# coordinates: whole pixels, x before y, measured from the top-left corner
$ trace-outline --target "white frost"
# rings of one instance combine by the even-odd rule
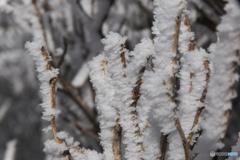
[[[238,23],[240,20],[240,8],[238,2],[235,0],[229,0],[229,2],[225,8],[227,14],[222,17],[222,21],[217,29],[219,32],[219,42],[215,45],[213,45],[210,49],[212,53],[211,60],[213,67],[213,71],[211,74],[208,92],[206,99],[207,104],[205,116],[205,120],[202,121],[201,126],[203,129],[202,135],[199,139],[194,151],[199,154],[195,159],[205,159],[209,158],[209,152],[220,149],[225,145],[219,140],[225,137],[224,130],[225,132],[226,128],[227,119],[225,113],[231,109],[231,99],[236,98],[236,93],[232,87],[239,77],[235,69],[236,69],[239,63],[239,59],[236,53],[240,47],[240,24]]]
[[[51,68],[51,70],[47,70],[47,63],[44,58],[41,51],[42,47],[46,46],[41,38],[39,38],[32,42],[26,42],[25,47],[28,50],[29,56],[30,54],[35,62],[38,74],[38,78],[41,83],[40,89],[40,93],[41,91],[43,97],[43,101],[41,105],[44,110],[42,118],[49,121],[53,118],[52,117],[59,113],[59,111],[55,111],[57,110],[51,108],[51,101],[52,103],[51,94],[51,90],[49,81],[53,78],[56,78],[58,73],[59,73],[59,70],[54,68]]]

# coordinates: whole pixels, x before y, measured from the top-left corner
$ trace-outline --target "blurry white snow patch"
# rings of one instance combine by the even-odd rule
[[[91,17],[92,17],[92,0],[81,0],[80,3],[81,4],[83,9],[86,13],[88,15]]]
[[[10,100],[6,100],[0,108],[0,123],[2,120],[3,119],[10,108],[11,104]]]
[[[12,140],[8,142],[7,141],[7,146],[4,158],[4,160],[14,160],[15,159],[16,151],[17,140],[15,139]]]
[[[77,73],[73,80],[72,81],[72,85],[75,87],[79,87],[83,85],[84,85],[85,82],[88,77],[89,71],[88,66],[87,68],[87,63],[84,63]]]

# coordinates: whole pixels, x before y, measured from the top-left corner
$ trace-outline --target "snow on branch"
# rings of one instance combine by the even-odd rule
[[[104,46],[104,51],[88,63],[89,71],[83,68],[84,72],[80,74],[86,77],[88,72],[96,94],[95,100],[99,118],[101,144],[103,148],[103,154],[79,147],[79,143],[75,141],[64,132],[57,132],[55,125],[55,117],[60,111],[56,110],[55,103],[55,85],[59,71],[51,66],[51,58],[42,39],[37,39],[32,42],[27,42],[25,46],[35,62],[38,74],[38,78],[41,83],[40,90],[43,97],[42,107],[44,111],[42,118],[52,123],[44,131],[53,130],[54,140],[46,140],[44,151],[52,155],[57,159],[68,160],[160,160],[169,159],[173,160],[208,159],[210,151],[222,148],[222,143],[230,116],[231,104],[231,99],[235,97],[234,84],[238,79],[237,69],[239,61],[240,24],[236,23],[240,20],[240,8],[235,0],[230,0],[226,8],[227,14],[223,17],[222,22],[218,27],[220,40],[210,48],[212,55],[208,54],[203,48],[197,49],[194,44],[194,34],[191,30],[188,18],[189,13],[186,9],[187,0],[155,0],[153,33],[155,37],[153,41],[149,39],[143,39],[136,46],[133,51],[128,51],[125,47],[126,38],[117,33],[111,32],[101,41]],[[233,149],[233,152],[239,148],[239,141]],[[210,78],[210,63],[213,67]]]
[[[116,125],[116,121],[117,123],[118,116],[116,108],[111,105],[111,104],[114,100],[114,96],[115,92],[114,88],[110,83],[111,79],[109,76],[107,69],[107,65],[108,63],[104,54],[100,54],[100,55],[96,57],[89,63],[90,73],[91,82],[92,82],[96,93],[95,102],[96,102],[99,115],[100,124],[101,132],[100,131],[101,145],[103,146],[104,152],[104,159],[109,160],[113,160],[114,158],[113,148],[114,142],[113,143],[114,132],[112,132],[112,130]]]
[[[42,119],[50,121],[60,112],[55,109],[55,97],[53,97],[53,93],[51,92],[55,92],[55,88],[54,87],[59,70],[51,67],[50,65],[50,61],[51,59],[47,52],[45,48],[45,44],[41,38],[37,39],[33,42],[26,42],[25,47],[28,51],[31,56],[32,56],[37,68],[38,76],[39,81],[41,82],[40,91],[41,92],[43,97],[43,101],[41,105],[44,110]]]
[[[239,64],[240,32],[240,24],[238,23],[240,20],[240,8],[238,2],[235,0],[229,0],[229,1],[225,8],[227,14],[222,17],[222,22],[218,27],[219,35],[219,42],[211,46],[210,50],[212,54],[210,58],[213,66],[213,70],[211,75],[208,92],[206,99],[207,104],[205,116],[205,120],[201,124],[203,130],[202,137],[199,138],[199,142],[196,147],[195,152],[199,154],[196,159],[204,159],[204,157],[207,157],[210,151],[214,151],[220,149],[224,146],[222,139],[224,138],[231,114],[230,115],[231,107],[231,100],[236,96],[236,92],[234,89],[234,85],[238,80],[239,76],[237,72],[237,68]]]
[[[175,118],[176,113],[175,110],[176,107],[175,98],[176,72],[177,68],[177,55],[178,41],[181,22],[181,17],[182,11],[186,5],[186,1],[177,0],[171,1],[162,1],[158,0],[153,2],[156,7],[154,11],[155,15],[155,20],[153,28],[153,32],[156,36],[154,39],[154,47],[155,55],[153,61],[154,71],[146,72],[146,76],[143,77],[143,81],[147,83],[143,88],[146,92],[146,97],[149,101],[151,108],[153,109],[154,117],[157,120],[160,127],[160,133],[162,133],[162,139],[167,140],[167,135],[177,129],[181,137],[178,137],[179,142],[183,142],[185,153],[186,158],[189,158],[187,147],[184,142],[186,139],[184,135],[179,122],[177,118]],[[164,158],[166,153],[166,142],[162,142],[161,150],[162,158]]]
[[[129,158],[134,160],[140,159],[143,153],[143,141],[142,134],[144,129],[147,125],[147,119],[146,114],[149,112],[144,112],[149,109],[147,106],[143,106],[143,101],[139,106],[139,101],[141,97],[140,88],[143,82],[142,77],[146,69],[148,61],[153,54],[154,53],[153,48],[153,42],[149,39],[142,39],[141,43],[140,43],[135,47],[133,52],[131,52],[127,55],[129,61],[130,61],[125,69],[125,75],[126,87],[132,88],[130,93],[128,93],[129,99],[124,104],[128,107],[123,108],[123,113],[120,113],[120,115],[125,115],[120,117],[125,120],[122,123],[125,138],[126,138],[125,142],[127,146],[126,149],[129,153]],[[140,127],[138,118],[143,118],[142,123]],[[129,105],[130,101],[132,103]]]
[[[136,107],[140,94],[140,87],[142,83],[141,77],[147,64],[149,58],[153,51],[153,45],[151,40],[147,39],[143,39],[141,43],[137,45],[133,52],[129,52],[123,47],[127,37],[122,37],[116,33],[110,32],[102,41],[105,46],[103,54],[93,59],[89,66],[91,70],[90,75],[95,89],[97,93],[96,100],[100,114],[101,134],[102,144],[104,148],[104,155],[106,159],[117,159],[121,156],[114,153],[116,145],[120,148],[119,142],[114,142],[115,136],[122,136],[118,135],[122,127],[123,133],[123,142],[126,146],[125,151],[125,158],[129,159],[139,159],[142,154],[142,141],[138,123]],[[146,114],[142,112],[141,114]]]
[[[57,132],[55,124],[55,116],[60,112],[55,109],[55,85],[59,71],[59,70],[52,67],[50,63],[51,59],[48,52],[45,48],[45,44],[41,38],[39,38],[32,42],[26,42],[25,47],[28,51],[28,52],[32,57],[35,62],[38,74],[38,78],[41,83],[40,92],[42,93],[43,101],[41,105],[44,111],[42,117],[44,120],[51,121],[51,126],[43,130],[45,131],[49,131],[47,130],[52,129],[54,140],[47,140],[44,144],[45,146],[44,151],[49,154],[53,155],[56,157],[71,160],[88,159],[88,157],[95,157],[96,160],[101,160],[102,155],[94,151],[85,150],[78,147],[80,143],[74,142],[72,137],[68,137],[67,133],[63,132]]]
[[[201,130],[198,122],[201,118],[200,115],[202,111],[205,107],[205,103],[204,102],[208,84],[210,73],[208,62],[209,56],[205,50],[201,48],[201,50],[195,49],[194,40],[194,34],[191,30],[188,18],[189,11],[184,10],[185,14],[182,15],[185,16],[185,20],[183,21],[180,29],[179,44],[179,51],[182,57],[180,58],[181,68],[179,74],[180,84],[180,88],[178,91],[178,95],[177,99],[179,102],[178,111],[179,120],[186,138],[189,145],[193,139],[192,139],[195,132]]]
[[[175,130],[174,112],[173,111],[176,106],[174,98],[174,80],[176,69],[176,53],[175,48],[177,47],[175,43],[176,39],[178,39],[178,34],[175,30],[176,24],[176,20],[184,7],[186,3],[180,0],[168,1],[160,1],[155,1],[156,8],[154,12],[155,14],[155,20],[153,28],[153,33],[157,36],[154,40],[154,45],[155,55],[153,61],[154,68],[154,72],[150,72],[146,73],[146,79],[142,80],[147,83],[146,88],[147,93],[146,96],[151,102],[151,106],[155,111],[155,118],[158,118],[159,122],[159,126],[161,127],[161,132],[166,135]]]
[[[126,97],[126,92],[131,92],[129,88],[125,88],[124,77],[124,68],[126,67],[126,63],[125,56],[128,51],[124,48],[124,44],[127,38],[120,35],[118,33],[110,32],[106,37],[106,38],[101,41],[104,45],[104,52],[106,59],[107,65],[106,70],[107,68],[108,75],[111,79],[110,84],[115,87],[114,88],[115,92],[113,101],[111,101],[110,105],[116,109],[119,117],[116,121],[116,124],[112,131],[114,134],[113,140],[114,159],[121,159],[121,138],[122,127],[119,125],[122,125],[121,112],[124,106],[124,102],[128,97],[127,95]]]

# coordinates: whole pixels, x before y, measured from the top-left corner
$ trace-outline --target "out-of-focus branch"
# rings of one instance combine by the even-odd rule
[[[93,20],[93,18],[88,15],[84,10],[79,0],[76,0],[76,2],[78,6],[81,11],[85,16],[86,17],[90,20]],[[93,6],[92,5],[92,7],[93,7]]]
[[[108,8],[107,9],[107,10],[103,16],[103,18],[102,16],[97,26],[99,34],[100,34],[103,39],[104,36],[102,32],[102,26],[104,22],[105,22],[108,17],[108,14],[110,10],[112,5],[114,4],[115,0],[109,0],[109,4],[110,3]]]
[[[16,154],[17,145],[16,147],[17,143],[17,140],[13,139],[15,140],[12,140],[8,142],[7,143],[7,148],[4,156],[4,160],[15,160]]]
[[[95,116],[86,103],[80,96],[77,92],[75,88],[75,87],[72,86],[72,85],[63,75],[59,74],[58,79],[58,81],[62,84],[64,93],[66,93],[77,103],[79,108],[84,112],[89,119],[94,125],[95,126],[99,126],[98,122],[97,121]]]
[[[58,69],[60,67],[63,62],[64,59],[67,52],[68,44],[66,37],[63,37],[64,46],[64,50],[60,60],[56,66]]]
[[[221,0],[216,0],[218,1],[212,0],[202,0],[207,4],[212,8],[213,8],[216,13],[220,16],[221,16],[226,13],[223,7],[225,6],[221,4],[227,3]]]
[[[32,2],[36,11],[38,19],[39,19],[39,23],[41,27],[42,33],[43,38],[45,43],[47,44],[45,45],[49,45],[45,42],[47,42],[46,37],[46,35],[43,23],[43,19],[41,14],[37,6],[37,0],[32,0]]]
[[[79,130],[84,134],[89,137],[97,141],[97,142],[101,142],[100,141],[99,137],[95,135],[92,133],[90,133],[90,129],[87,128],[79,124],[74,121],[69,120],[68,118],[61,115],[62,119],[67,122],[74,126],[75,127]]]
[[[216,32],[216,26],[217,26],[219,22],[215,19],[206,13],[196,5],[195,4],[196,9],[198,12],[197,18],[197,22],[202,24],[204,25],[213,31]]]
[[[11,102],[8,100],[4,102],[0,109],[0,124],[1,122],[6,115],[11,106]]]

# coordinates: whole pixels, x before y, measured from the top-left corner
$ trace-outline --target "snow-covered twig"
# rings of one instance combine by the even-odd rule
[[[207,157],[210,151],[214,151],[220,149],[224,146],[222,139],[224,138],[231,114],[230,115],[231,107],[231,100],[236,97],[236,93],[234,89],[234,84],[238,81],[239,77],[237,72],[237,68],[239,64],[240,32],[240,26],[238,22],[240,21],[240,8],[238,2],[235,0],[229,0],[229,1],[225,8],[227,14],[222,17],[222,22],[218,27],[219,35],[219,41],[217,44],[213,44],[210,48],[212,55],[210,59],[213,66],[213,70],[210,78],[209,87],[206,99],[207,104],[205,116],[205,120],[202,121],[201,125],[203,129],[202,135],[199,139],[197,144],[194,148],[195,153],[199,153],[196,159],[203,159]]]
[[[52,129],[55,140],[47,140],[44,151],[57,157],[72,160],[84,159],[105,160],[160,160],[169,159],[174,160],[193,159],[189,153],[200,152],[195,159],[204,159],[211,149],[215,150],[222,147],[220,143],[224,136],[229,118],[230,101],[234,96],[233,85],[237,77],[238,56],[235,51],[239,49],[240,33],[240,26],[232,22],[233,18],[239,20],[239,12],[235,0],[230,0],[227,8],[228,14],[223,19],[223,24],[219,26],[219,43],[211,47],[212,57],[203,49],[197,49],[194,44],[194,35],[191,31],[188,15],[188,11],[184,10],[188,0],[154,0],[155,5],[153,33],[156,35],[153,42],[149,39],[143,39],[131,53],[125,47],[126,38],[117,33],[111,32],[101,41],[104,45],[104,51],[92,60],[89,64],[91,82],[96,93],[96,104],[99,115],[101,144],[103,148],[103,155],[94,151],[78,148],[79,143],[73,143],[73,138],[67,136],[66,132],[57,132],[55,125],[55,117],[58,112],[55,108],[55,86],[58,70],[51,67],[50,62],[50,57],[44,47],[43,41],[39,39],[31,43],[27,42],[26,47],[36,61],[39,79],[42,83],[41,88],[43,95],[43,105],[44,110],[43,118],[51,121],[51,126],[44,130]],[[96,117],[76,91],[75,87],[63,76],[59,74],[58,79],[62,86],[64,91],[70,95],[84,111],[94,126],[98,125]],[[210,78],[209,60],[212,64],[214,69]],[[86,77],[89,70],[85,70],[80,74]],[[77,126],[77,124],[66,118],[66,120]],[[198,139],[200,130],[204,133]],[[204,144],[204,150],[199,150]],[[205,101],[206,94],[208,106]],[[202,121],[202,115],[206,118]],[[205,107],[204,114],[201,114]],[[222,75],[227,76],[222,79]]]
[[[57,133],[55,125],[55,116],[60,112],[55,109],[55,86],[57,75],[59,71],[58,69],[52,68],[49,61],[51,60],[51,59],[48,53],[45,48],[45,43],[41,40],[43,39],[38,39],[33,42],[26,42],[25,47],[28,51],[35,61],[37,66],[37,70],[39,74],[38,77],[41,83],[42,83],[41,88],[41,92],[43,96],[43,103],[40,105],[42,106],[44,110],[43,115],[43,119],[50,121],[51,121],[51,124],[54,137],[58,144],[62,142],[56,136]]]
[[[156,56],[153,61],[154,67],[155,72],[149,75],[149,79],[152,79],[158,77],[158,82],[155,82],[153,86],[149,86],[149,90],[154,90],[151,92],[146,93],[148,94],[150,99],[155,101],[159,98],[158,103],[153,105],[159,106],[155,108],[155,117],[162,117],[158,121],[161,128],[160,132],[162,132],[165,140],[168,134],[173,131],[177,129],[179,133],[181,139],[185,153],[185,158],[189,160],[189,155],[185,137],[180,123],[177,117],[175,117],[176,113],[175,108],[176,108],[175,99],[176,72],[177,66],[177,56],[178,40],[181,22],[181,17],[182,11],[186,5],[186,1],[175,0],[173,1],[155,1],[156,8],[155,9],[155,20],[153,28],[153,33],[156,34],[156,38],[154,39]],[[167,146],[166,148],[167,143],[163,141],[161,148],[162,159],[166,158],[165,157]],[[156,93],[157,93],[156,88],[162,90],[157,98],[155,98]],[[152,95],[154,98],[150,98]],[[149,81],[148,83],[153,83]],[[161,99],[158,97],[162,97]],[[168,114],[165,113],[168,112]]]
[[[187,10],[185,10],[185,19],[182,23],[186,25],[181,25],[181,29],[179,50],[182,55],[181,60],[180,58],[181,67],[179,75],[180,81],[180,89],[178,92],[178,98],[177,98],[180,103],[178,107],[181,125],[182,125],[185,135],[187,139],[187,147],[192,140],[194,133],[199,130],[199,126],[195,127],[198,123],[201,113],[205,106],[204,102],[207,91],[207,88],[210,76],[210,71],[208,61],[208,54],[202,49],[195,49],[194,40],[194,34],[191,30],[190,23],[189,24],[188,14],[189,14]]]
[[[32,42],[26,42],[25,47],[33,58],[36,64],[38,74],[38,78],[41,83],[40,90],[43,97],[43,101],[41,105],[44,110],[42,118],[48,121],[51,121],[51,127],[53,134],[55,140],[48,140],[44,143],[45,145],[44,151],[50,154],[60,157],[65,156],[63,157],[68,157],[69,160],[76,160],[80,158],[85,159],[90,155],[96,155],[96,160],[102,159],[100,154],[93,151],[85,150],[78,147],[79,143],[77,142],[73,143],[73,137],[68,137],[67,133],[63,132],[57,132],[55,122],[55,116],[60,112],[55,109],[55,84],[59,70],[51,67],[50,62],[51,58],[46,49],[45,48],[45,44],[41,38],[39,38]]]

